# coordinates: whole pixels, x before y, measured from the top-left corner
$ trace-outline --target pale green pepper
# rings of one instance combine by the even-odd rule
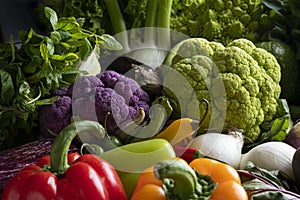
[[[118,147],[100,154],[99,156],[104,159],[111,163],[117,171],[123,184],[125,190],[127,194],[128,198],[131,197],[137,182],[139,175],[146,169],[152,166],[156,163],[167,158],[172,158],[176,157],[176,155],[171,144],[167,140],[166,139],[155,139],[151,139],[139,142],[132,143]]]

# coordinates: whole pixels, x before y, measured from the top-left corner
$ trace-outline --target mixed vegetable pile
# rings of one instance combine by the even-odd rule
[[[195,199],[230,200],[268,199],[273,200],[300,199],[300,66],[300,3],[296,0],[91,0],[86,1],[72,0],[46,0],[36,9],[42,24],[47,31],[41,34],[32,29],[20,31],[20,42],[15,42],[13,37],[8,43],[0,42],[0,194],[3,200],[28,199],[120,199],[178,200]]]

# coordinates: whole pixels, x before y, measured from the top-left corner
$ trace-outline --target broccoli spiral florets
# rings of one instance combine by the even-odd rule
[[[212,41],[217,41],[226,45],[234,39],[245,38],[255,42],[259,41],[260,37],[268,27],[265,23],[266,22],[267,12],[260,0],[210,0],[191,0],[189,1],[174,1],[172,7],[173,11],[170,25],[173,30],[183,33],[191,37],[202,37]]]

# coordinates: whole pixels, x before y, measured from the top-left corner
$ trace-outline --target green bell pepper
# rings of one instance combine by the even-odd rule
[[[133,192],[137,182],[139,175],[146,169],[152,166],[156,163],[164,159],[168,158],[172,158],[176,157],[175,151],[172,146],[167,140],[163,139],[155,138],[157,139],[151,139],[139,142],[131,143],[105,152],[99,155],[102,158],[112,164],[117,171],[122,182],[126,193],[129,199]]]

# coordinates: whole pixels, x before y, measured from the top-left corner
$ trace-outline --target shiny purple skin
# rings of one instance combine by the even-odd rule
[[[292,164],[292,166],[295,178],[296,183],[299,190],[300,190],[300,148],[298,148],[295,153],[293,157]]]
[[[287,135],[285,139],[285,142],[290,145],[297,149],[298,148],[300,147],[300,122],[299,122],[295,124],[292,128]]]

